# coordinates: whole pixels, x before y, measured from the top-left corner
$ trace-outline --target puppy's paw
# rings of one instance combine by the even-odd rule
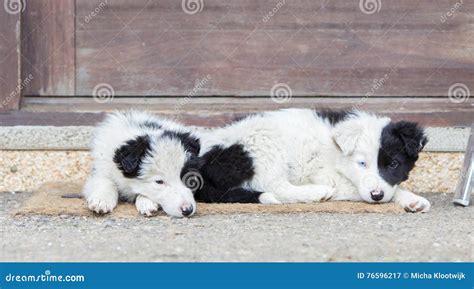
[[[159,208],[158,204],[154,202],[146,197],[139,195],[136,199],[135,204],[138,211],[141,214],[148,217],[155,216],[158,212]]]
[[[334,187],[323,185],[317,185],[315,189],[316,189],[317,195],[316,193],[316,198],[314,201],[322,202],[331,200],[335,195],[336,193],[336,191]]]
[[[114,194],[114,196],[92,196],[87,199],[87,204],[89,209],[94,212],[100,214],[106,214],[112,212],[112,210],[116,207],[117,203],[117,199]]]
[[[430,202],[425,198],[417,195],[412,194],[414,195],[404,197],[400,200],[399,201],[400,206],[402,206],[406,212],[410,212],[414,213],[419,212],[424,213],[429,211],[431,206]]]
[[[291,202],[309,203],[316,202],[321,202],[329,200],[335,196],[335,190],[333,187],[325,185],[306,185],[299,191],[299,195],[293,201],[293,198]]]
[[[259,199],[260,203],[265,204],[281,204],[281,202],[277,200],[273,194],[269,193],[262,193],[259,197]]]

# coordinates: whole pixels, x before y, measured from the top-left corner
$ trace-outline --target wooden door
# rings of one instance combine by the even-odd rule
[[[13,25],[21,14],[21,80],[32,77],[31,81],[23,90],[24,96],[91,96],[100,89],[112,90],[115,96],[139,97],[148,96],[221,96],[268,97],[274,88],[291,90],[293,96],[316,97],[320,96],[419,97],[447,97],[450,87],[459,83],[474,91],[474,2],[445,0],[394,1],[374,0],[349,1],[343,0],[251,1],[239,0],[36,0],[26,1],[24,11],[13,17],[2,15],[2,23]],[[5,65],[12,69],[15,65],[14,57],[2,61],[2,74],[6,74]],[[3,50],[6,45],[4,39],[14,38],[15,33],[0,37]],[[2,35],[6,28],[1,26]],[[12,90],[4,87],[2,91]]]

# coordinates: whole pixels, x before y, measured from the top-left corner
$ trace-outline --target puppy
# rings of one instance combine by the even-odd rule
[[[199,154],[200,147],[198,139],[186,128],[176,123],[141,112],[128,111],[110,114],[95,130],[92,144],[93,170],[85,184],[83,191],[89,209],[97,213],[110,213],[116,206],[119,198],[129,201],[134,201],[137,209],[142,214],[148,216],[154,215],[158,210],[158,204],[169,216],[180,217],[188,217],[194,214],[196,206],[192,190],[185,185],[181,178],[183,169],[191,159]]]
[[[281,111],[265,112],[249,116],[222,128],[198,131],[201,147],[199,168],[204,180],[204,186],[194,194],[197,200],[211,202],[229,202],[233,201],[255,202],[275,204],[335,200],[363,201],[370,203],[396,202],[408,212],[427,212],[430,208],[429,200],[401,188],[397,185],[408,179],[409,174],[418,158],[418,154],[427,142],[423,129],[413,122],[393,122],[388,118],[362,112],[319,112],[306,109],[286,109]]]

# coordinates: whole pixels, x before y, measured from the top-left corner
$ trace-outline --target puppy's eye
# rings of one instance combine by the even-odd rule
[[[365,168],[367,166],[365,161],[358,161],[357,164],[361,167]]]
[[[395,169],[399,166],[399,162],[396,160],[392,160],[392,161],[389,166],[390,169]]]
[[[156,180],[155,182],[160,185],[163,185],[164,183],[164,181],[162,180]]]

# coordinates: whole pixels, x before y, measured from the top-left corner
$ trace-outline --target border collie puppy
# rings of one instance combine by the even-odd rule
[[[158,204],[169,215],[176,217],[188,217],[194,214],[196,206],[192,190],[183,183],[181,177],[181,172],[188,162],[199,153],[200,148],[198,139],[186,128],[176,123],[141,112],[130,111],[121,113],[117,112],[109,115],[95,130],[92,144],[93,170],[82,190],[90,210],[99,213],[109,213],[116,207],[119,198],[129,201],[134,201],[137,209],[142,214],[148,216],[154,215],[158,210]]]
[[[369,203],[396,202],[408,212],[427,212],[430,208],[430,203],[425,198],[400,188],[399,184],[407,179],[410,172],[418,158],[418,154],[427,142],[423,129],[413,122],[393,122],[388,118],[362,112],[317,112],[307,109],[286,109],[284,110],[255,114],[221,128],[198,131],[201,142],[201,158],[199,166],[205,185],[194,194],[197,200],[212,202],[226,202],[235,201],[269,203],[290,203],[335,200],[364,201]]]

